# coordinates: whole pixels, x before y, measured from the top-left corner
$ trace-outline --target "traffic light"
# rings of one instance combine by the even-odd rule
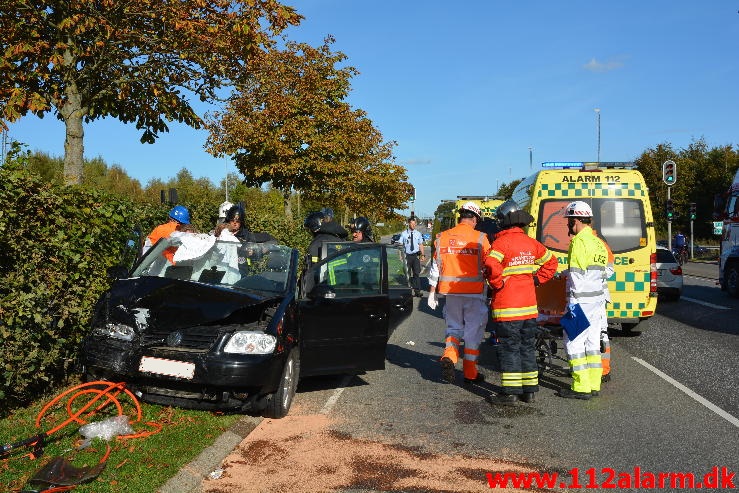
[[[668,221],[672,221],[674,217],[674,208],[672,199],[668,199],[666,203],[666,211],[667,219]]]
[[[690,220],[693,221],[695,220],[697,216],[696,203],[690,203],[690,209],[689,207],[690,215]]]
[[[411,196],[409,200],[412,202],[416,201],[415,200],[415,187],[411,186]]]
[[[676,164],[673,160],[668,160],[663,163],[662,172],[663,170],[663,181],[667,186],[671,186],[675,184],[677,176],[677,169]]]

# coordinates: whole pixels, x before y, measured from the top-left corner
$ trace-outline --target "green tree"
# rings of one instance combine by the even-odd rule
[[[245,185],[256,187],[269,183],[283,194],[286,216],[292,217],[292,197],[294,191],[299,191],[303,198],[335,203],[339,206],[360,210],[367,216],[369,206],[380,215],[404,202],[410,196],[405,170],[391,162],[393,143],[384,143],[380,133],[363,111],[353,109],[345,100],[350,89],[350,78],[358,72],[351,66],[336,68],[347,58],[343,53],[330,51],[333,40],[329,36],[318,49],[302,43],[287,42],[284,50],[272,49],[251,58],[246,62],[247,82],[229,102],[226,111],[214,113],[208,120],[209,135],[207,149],[216,156],[230,155],[243,176]],[[382,192],[368,200],[367,194]]]
[[[523,179],[518,179],[512,181],[508,183],[501,184],[496,194],[496,196],[507,200],[511,198],[514,190],[520,184]]]
[[[82,184],[84,123],[103,117],[114,117],[125,123],[134,122],[142,132],[141,142],[153,143],[159,133],[169,131],[165,120],[181,122],[199,129],[202,122],[192,107],[188,95],[204,101],[214,101],[219,89],[240,79],[244,74],[244,62],[272,43],[272,36],[301,19],[292,7],[283,6],[276,0],[183,0],[172,2],[157,0],[4,0],[0,15],[0,116],[0,120],[14,121],[28,113],[41,117],[50,112],[66,124],[64,179],[66,184]]]

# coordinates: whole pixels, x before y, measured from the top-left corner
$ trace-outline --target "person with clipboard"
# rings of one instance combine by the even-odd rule
[[[603,242],[594,234],[590,225],[593,217],[592,208],[584,201],[574,201],[567,205],[563,214],[567,219],[569,234],[573,236],[569,246],[566,288],[567,310],[561,320],[564,331],[564,343],[568,357],[573,380],[570,388],[560,389],[557,393],[560,397],[587,400],[600,394],[602,370],[600,347],[600,334],[606,299],[604,284],[607,274],[608,252]]]

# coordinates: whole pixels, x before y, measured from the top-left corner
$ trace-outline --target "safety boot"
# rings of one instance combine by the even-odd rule
[[[607,374],[602,375],[601,380],[602,383],[610,382],[611,380],[611,374],[609,373]]]
[[[524,392],[524,393],[519,396],[518,395],[519,400],[525,403],[533,403],[535,400],[535,393],[531,392]]]
[[[592,396],[590,392],[587,393],[575,391],[569,388],[562,388],[555,394],[560,397],[574,399],[589,400]]]
[[[518,401],[518,396],[511,394],[490,394],[485,398],[487,402],[492,404],[513,405]]]
[[[478,372],[475,378],[469,379],[471,378],[464,378],[464,383],[467,384],[483,383],[485,380],[485,376],[481,373]]]

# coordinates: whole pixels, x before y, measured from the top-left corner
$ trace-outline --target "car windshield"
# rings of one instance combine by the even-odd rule
[[[161,240],[147,253],[141,262],[132,272],[131,277],[161,277],[214,285],[234,289],[273,292],[285,292],[292,267],[292,249],[286,246],[269,243],[258,243],[216,240],[213,235],[185,233]]]

